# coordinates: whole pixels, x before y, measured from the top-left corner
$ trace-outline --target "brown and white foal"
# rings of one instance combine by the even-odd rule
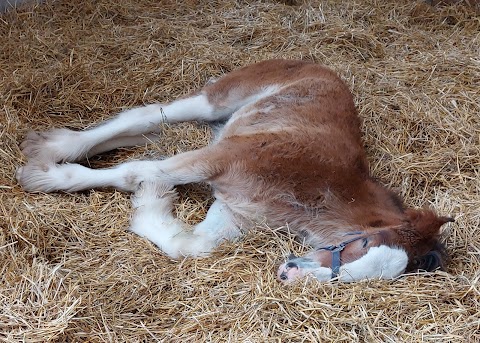
[[[17,179],[26,190],[39,192],[74,191],[98,187],[113,187],[135,193],[133,200],[135,211],[130,229],[153,242],[168,255],[175,258],[188,255],[198,256],[210,253],[220,242],[237,238],[257,221],[272,227],[286,226],[315,249],[304,257],[293,257],[279,268],[278,279],[289,282],[310,273],[322,281],[337,277],[345,282],[369,278],[395,278],[409,268],[433,269],[442,264],[437,239],[441,225],[452,219],[438,216],[429,210],[405,209],[400,199],[371,176],[362,143],[359,121],[350,91],[334,72],[322,66],[302,61],[272,60],[248,66],[228,74],[197,92],[168,104],[154,104],[125,111],[99,126],[80,132],[62,129],[39,133],[30,132],[21,146],[29,163],[17,170]],[[143,144],[158,138],[160,122],[175,123],[185,121],[205,121],[223,125],[209,146],[161,160],[128,162],[109,169],[90,169],[74,162],[92,155],[120,147]],[[203,182],[211,184],[216,199],[202,222],[190,230],[172,214],[175,185]]]

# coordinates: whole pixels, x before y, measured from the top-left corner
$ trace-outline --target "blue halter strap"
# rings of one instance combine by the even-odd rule
[[[339,270],[341,265],[341,261],[340,257],[341,251],[343,251],[346,246],[351,243],[360,239],[364,238],[364,236],[360,236],[348,240],[343,242],[338,245],[332,245],[324,247],[317,248],[317,250],[324,250],[331,251],[332,257],[331,270],[332,268],[332,278],[334,278],[338,276]],[[354,235],[361,234],[364,232],[352,232],[350,233],[345,234],[347,235]]]

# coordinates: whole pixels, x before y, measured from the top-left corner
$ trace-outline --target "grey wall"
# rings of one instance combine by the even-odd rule
[[[0,0],[0,13],[4,12],[10,9],[18,6],[22,4],[29,3],[35,4],[36,3],[41,2],[41,0]]]

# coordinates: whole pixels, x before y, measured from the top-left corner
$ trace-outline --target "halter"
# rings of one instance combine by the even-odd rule
[[[317,252],[319,250],[326,250],[331,252],[332,256],[332,261],[331,265],[332,273],[332,278],[334,278],[338,276],[340,267],[341,265],[340,254],[348,244],[349,244],[360,239],[362,239],[366,236],[360,236],[348,240],[341,243],[337,245],[331,245],[324,247],[317,248]],[[361,234],[364,232],[352,232],[345,234],[346,235],[354,235]]]

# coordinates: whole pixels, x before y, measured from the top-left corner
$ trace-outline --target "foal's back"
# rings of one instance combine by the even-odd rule
[[[368,167],[361,141],[360,124],[350,91],[343,81],[331,71],[322,66],[306,62],[278,60],[255,64],[228,74],[217,82],[203,89],[214,106],[231,106],[236,103],[236,99],[258,99],[234,112],[221,131],[216,144],[222,152],[226,152],[222,165],[210,180],[216,192],[216,196],[230,205],[234,211],[248,218],[253,217],[257,220],[265,220],[272,225],[281,225],[304,226],[313,219],[326,214],[324,210],[331,198],[356,198],[362,190],[360,186],[368,179]]]

